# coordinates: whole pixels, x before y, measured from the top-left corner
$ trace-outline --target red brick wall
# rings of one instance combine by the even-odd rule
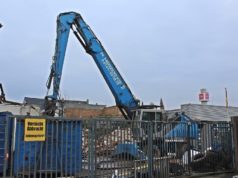
[[[101,110],[99,109],[90,109],[74,108],[68,108],[64,110],[64,113],[65,117],[70,118],[90,118],[98,116],[101,112]]]
[[[109,116],[116,117],[121,117],[122,115],[118,107],[116,106],[110,106],[112,107],[107,107],[103,109],[101,114],[102,116],[111,117]]]
[[[85,118],[102,117],[122,117],[122,115],[119,109],[115,106],[110,106],[112,107],[107,107],[103,109],[92,109],[74,108],[66,108],[64,111],[64,113],[65,117],[70,118]]]

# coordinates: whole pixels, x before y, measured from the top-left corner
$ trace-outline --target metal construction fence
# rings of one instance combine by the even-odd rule
[[[155,122],[133,121],[109,119],[79,120],[73,120],[58,118],[44,118],[18,117],[6,115],[7,116],[0,118],[1,133],[0,138],[1,144],[0,151],[0,177],[76,177],[135,178],[139,177],[148,178],[162,178],[189,175],[195,173],[210,171],[229,170],[233,168],[232,132],[232,125],[228,122]]]

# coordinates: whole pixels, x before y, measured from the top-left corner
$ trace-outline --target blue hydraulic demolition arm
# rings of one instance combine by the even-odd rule
[[[70,30],[71,29],[77,38],[88,54],[92,56],[96,64],[104,78],[112,93],[116,101],[117,105],[123,114],[127,119],[132,119],[132,109],[135,109],[139,107],[139,100],[135,99],[135,98],[124,80],[102,45],[93,32],[83,19],[80,14],[73,12],[67,12],[59,15],[57,19],[57,36],[54,56],[50,74],[49,78],[47,82],[47,86],[48,92],[51,86],[53,80],[53,94],[49,95],[47,94],[45,102],[45,114],[48,115],[55,116],[56,104],[59,99],[59,90],[63,67],[66,49]]]

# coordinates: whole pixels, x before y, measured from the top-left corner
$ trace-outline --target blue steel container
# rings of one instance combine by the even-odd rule
[[[10,161],[11,143],[12,123],[13,123],[11,118],[10,117],[12,114],[9,112],[0,112],[0,175],[3,175],[5,171],[5,174],[7,174],[9,170]]]
[[[16,137],[14,157],[14,174],[23,173],[48,173],[69,175],[73,175],[80,172],[82,168],[82,125],[81,121],[50,120],[46,120],[46,141],[40,141],[28,142],[24,141],[24,120],[18,120],[16,127]]]

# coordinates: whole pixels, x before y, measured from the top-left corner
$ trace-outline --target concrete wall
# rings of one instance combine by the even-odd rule
[[[39,116],[40,110],[38,107],[36,107],[29,105],[18,105],[4,104],[0,104],[0,112],[10,112],[14,115],[29,115],[29,114],[33,116]]]

